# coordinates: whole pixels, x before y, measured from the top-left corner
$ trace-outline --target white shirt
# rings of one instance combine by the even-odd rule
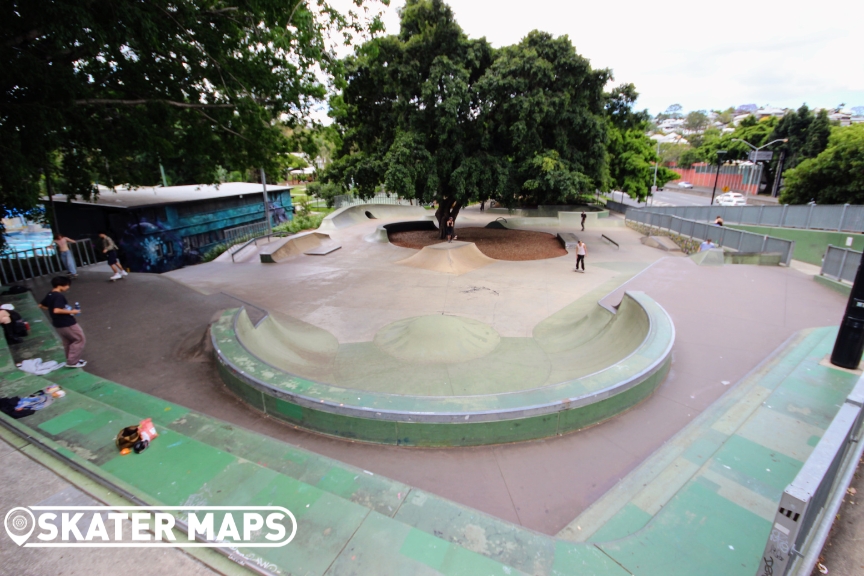
[[[581,243],[577,245],[577,255],[586,255],[585,246],[583,243]]]

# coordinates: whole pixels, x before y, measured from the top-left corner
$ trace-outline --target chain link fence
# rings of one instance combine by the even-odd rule
[[[820,275],[836,279],[838,281],[846,281],[853,284],[861,259],[862,253],[846,248],[829,245],[823,259]]]

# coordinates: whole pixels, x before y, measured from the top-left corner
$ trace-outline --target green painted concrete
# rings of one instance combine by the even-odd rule
[[[64,369],[42,378],[15,371],[8,347],[0,343],[0,395],[29,393],[53,381],[65,388],[68,395],[44,410],[17,421],[0,414],[1,423],[150,504],[274,504],[288,507],[298,517],[298,537],[287,547],[256,552],[250,557],[289,575],[479,575],[494,574],[652,576],[705,574],[752,576],[761,556],[780,493],[802,464],[857,380],[856,375],[818,365],[830,349],[837,329],[816,329],[801,334],[766,364],[758,368],[590,508],[557,538],[539,534],[414,488],[246,430],[78,370]],[[160,435],[142,455],[118,456],[112,440],[118,430],[147,416],[157,421]],[[50,329],[41,327],[16,354],[40,354],[43,358],[56,352],[57,342]],[[19,297],[15,303],[26,317],[36,317],[35,303]],[[590,544],[573,536],[581,533],[592,536]]]
[[[851,293],[851,285],[841,282],[832,279],[821,275],[816,275],[812,278],[817,282],[845,296],[849,296]]]
[[[764,235],[795,241],[795,246],[793,254],[794,259],[820,266],[828,245],[832,245],[840,247],[846,247],[847,238],[852,238],[852,249],[858,251],[864,251],[864,235],[854,233],[836,232],[813,230],[732,224],[727,224],[728,227]]]
[[[629,409],[649,396],[664,378],[668,368],[675,330],[666,312],[650,298],[640,293],[627,293],[615,315],[597,305],[595,300],[609,291],[605,285],[538,324],[532,338],[503,338],[489,344],[489,334],[455,323],[453,330],[494,348],[493,352],[482,358],[446,365],[405,362],[383,352],[380,345],[341,345],[337,356],[350,349],[368,362],[346,362],[357,374],[356,379],[342,378],[358,387],[330,385],[294,375],[278,357],[278,348],[297,335],[284,335],[273,326],[258,334],[243,310],[229,310],[210,328],[221,376],[228,387],[255,408],[298,426],[321,433],[360,441],[415,446],[466,446],[523,441],[563,434],[593,425]],[[527,351],[543,360],[542,366],[519,366]],[[285,357],[309,358],[289,351]],[[403,369],[393,372],[393,366],[401,362]],[[403,341],[414,335],[398,334]],[[264,342],[270,336],[278,343]]]

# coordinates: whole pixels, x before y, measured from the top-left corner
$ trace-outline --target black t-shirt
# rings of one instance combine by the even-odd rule
[[[65,309],[68,303],[63,293],[52,291],[42,300],[41,304],[47,308],[51,317],[54,327],[59,328],[72,326],[77,323],[73,315],[63,314],[54,314],[54,309]]]

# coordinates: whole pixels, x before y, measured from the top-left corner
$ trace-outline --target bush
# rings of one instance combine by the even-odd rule
[[[330,183],[312,182],[307,187],[307,194],[325,200],[327,206],[331,208],[334,207],[335,197],[344,193],[341,187],[335,183]]]
[[[317,229],[320,225],[324,217],[323,215],[295,215],[295,217],[292,221],[280,225],[274,228],[274,233],[295,234],[303,230],[313,229]]]

